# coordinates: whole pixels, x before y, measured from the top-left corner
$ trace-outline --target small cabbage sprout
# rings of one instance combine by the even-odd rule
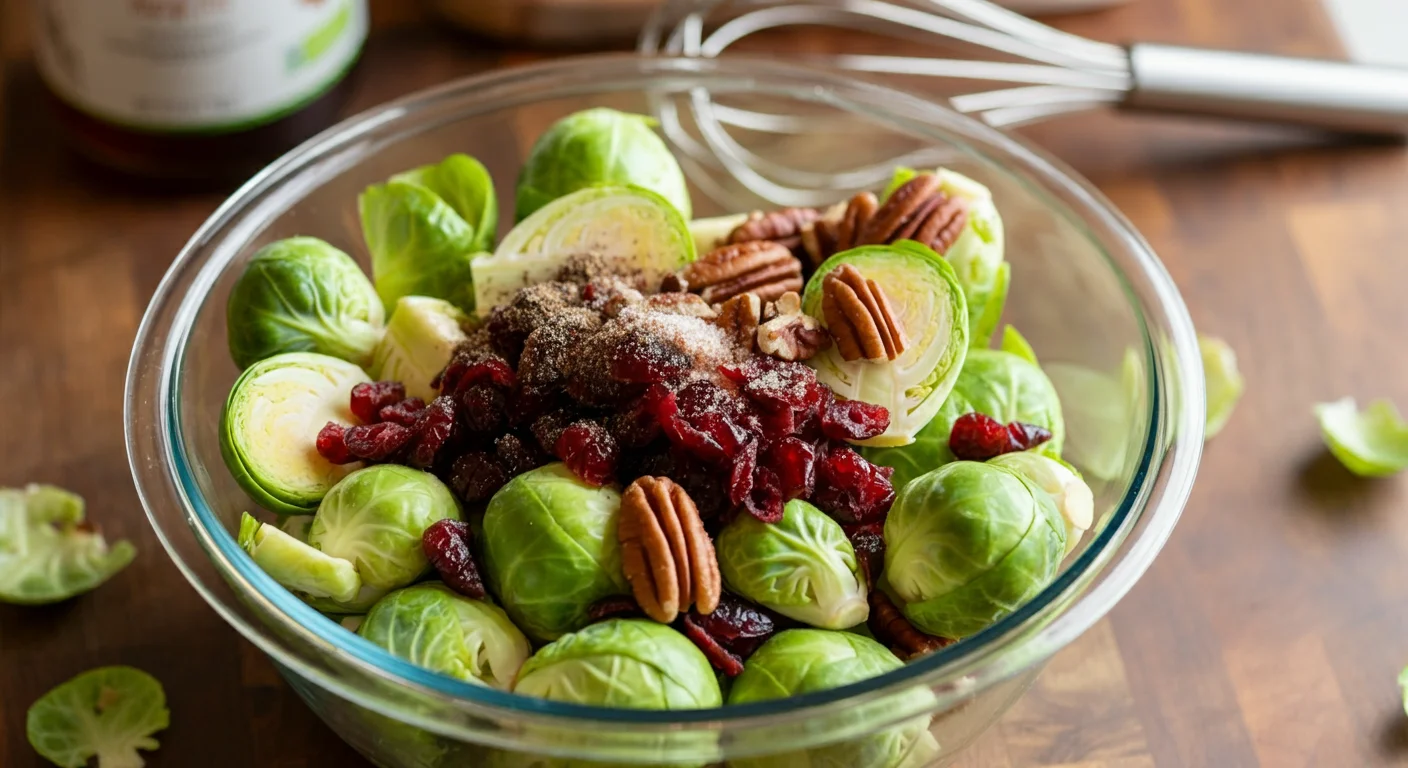
[[[98,768],[141,768],[145,763],[137,750],[154,751],[160,746],[151,735],[168,727],[170,717],[163,688],[157,680],[141,670],[124,666],[110,666],[87,671],[49,691],[29,708],[26,727],[28,741],[42,757],[63,768],[85,768],[94,757]]]
[[[1035,452],[1025,451],[1006,454],[990,459],[987,463],[1015,470],[1051,496],[1065,523],[1066,531],[1066,553],[1068,554],[1076,548],[1085,532],[1092,527],[1094,519],[1094,496],[1089,486],[1074,469],[1064,462]]]
[[[1238,368],[1236,353],[1223,339],[1199,335],[1199,345],[1205,378],[1206,398],[1207,407],[1204,439],[1210,439],[1220,432],[1230,417],[1245,388],[1245,382]]]
[[[578,190],[594,186],[627,184],[647,189],[661,196],[687,220],[691,215],[690,197],[682,170],[664,142],[653,130],[656,122],[653,118],[606,108],[594,108],[572,114],[556,122],[536,140],[520,173],[517,188],[516,220],[521,221],[549,203]]]
[[[294,515],[312,513],[333,486],[360,465],[334,465],[318,454],[315,443],[318,432],[328,421],[344,425],[357,424],[350,410],[348,394],[355,384],[370,380],[365,372],[357,366],[340,359],[316,353],[289,353],[262,360],[246,369],[234,385],[222,413],[220,429],[221,454],[234,479],[258,505],[276,513]]]
[[[774,524],[762,523],[750,515],[740,514],[722,530],[715,543],[724,584],[733,592],[800,622],[827,629],[845,629],[864,622],[869,613],[867,584],[853,548],[840,524],[806,501],[796,499],[786,503],[782,520]]]
[[[128,565],[136,555],[135,547],[127,541],[119,541],[109,546],[101,534],[84,526],[85,504],[80,496],[53,486],[32,484],[22,489],[0,488],[0,602],[34,605],[58,602],[94,589]]]
[[[1391,402],[1385,399],[1376,400],[1361,412],[1351,396],[1334,402],[1318,404],[1315,409],[1325,443],[1336,459],[1354,474],[1366,477],[1381,477],[1391,475],[1408,468],[1408,425]]]
[[[502,609],[488,602],[461,596],[439,583],[427,583],[391,592],[373,607],[357,630],[359,634],[394,654],[422,667],[462,680],[507,690],[521,666],[532,652],[527,638],[514,626]]]
[[[1039,365],[1038,359],[1032,346],[1022,334],[1013,326],[1009,324],[1004,327],[1000,345],[1001,350],[1018,356],[1035,365]]]
[[[293,237],[264,246],[254,255],[231,290],[227,305],[227,339],[232,359],[241,369],[283,352],[318,352],[362,366],[368,364],[383,331],[384,310],[371,283],[350,256],[320,239],[309,237]]]
[[[353,563],[344,559],[330,556],[278,528],[261,522],[246,512],[242,516],[238,539],[239,544],[270,577],[292,591],[314,597],[330,598],[335,601],[352,601],[363,586]]]
[[[370,373],[377,380],[401,381],[405,386],[408,396],[419,397],[428,403],[439,393],[430,384],[449,361],[455,347],[467,338],[463,328],[469,318],[451,303],[440,299],[421,296],[403,296],[397,302],[386,327],[386,332],[375,350]]]
[[[614,619],[593,624],[575,633],[567,634],[539,650],[521,668],[512,691],[522,695],[577,704],[636,709],[679,710],[722,706],[723,698],[715,675],[704,654],[689,640],[670,627],[646,620]]]
[[[1144,376],[1139,354],[1132,348],[1128,348],[1119,371],[1111,373],[1072,363],[1048,363],[1044,371],[1059,395],[1068,438],[1061,455],[1086,474],[1099,480],[1112,481],[1119,478],[1130,458],[1140,416],[1140,407],[1144,400]]]

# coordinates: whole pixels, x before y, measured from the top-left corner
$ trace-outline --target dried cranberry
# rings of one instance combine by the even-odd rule
[[[1031,449],[1048,441],[1052,438],[1052,433],[1044,427],[1037,425],[1013,421],[1006,426],[1013,447],[1019,451]]]
[[[468,524],[457,520],[441,519],[427,528],[422,536],[422,547],[425,554],[446,585],[457,592],[471,598],[483,598],[485,594],[484,586],[470,548],[471,529]]]
[[[889,427],[890,418],[887,409],[882,406],[872,404],[857,400],[834,400],[821,411],[820,418],[821,431],[830,439],[841,441],[855,441],[868,439],[881,434]]]
[[[619,449],[614,439],[599,423],[583,419],[567,427],[558,438],[554,452],[580,479],[589,484],[599,486],[611,481],[615,475],[619,459]]]
[[[477,503],[488,499],[510,480],[505,471],[493,457],[483,452],[471,452],[461,456],[454,461],[451,469],[449,483],[452,489],[467,503]]]
[[[768,639],[782,628],[782,621],[766,610],[745,601],[730,592],[722,592],[716,610],[706,616],[692,610],[685,615],[682,622],[686,635],[700,647],[716,668],[733,677],[742,671],[742,661],[749,657]]]
[[[717,518],[725,511],[731,495],[725,487],[717,470],[700,462],[686,458],[671,458],[665,471],[649,471],[639,473],[657,476],[668,476],[685,489],[698,508],[701,519],[710,520]],[[751,467],[747,473],[748,478],[746,492],[752,488]],[[743,500],[741,496],[739,501],[732,503],[739,504]],[[664,464],[666,460],[662,458],[659,463]]]
[[[357,461],[357,458],[350,453],[344,440],[345,427],[329,421],[319,432],[316,439],[316,448],[319,454],[329,462],[340,465]]]
[[[839,521],[848,524],[875,522],[883,519],[895,496],[886,468],[880,468],[866,460],[849,447],[839,446],[831,449],[826,457],[817,462],[817,489],[812,499],[813,503]]]
[[[510,476],[517,476],[547,463],[547,457],[540,451],[532,440],[525,440],[517,435],[510,433],[501,436],[494,441],[495,455]]]
[[[542,449],[550,453],[555,453],[557,441],[562,433],[576,418],[572,413],[564,409],[559,409],[545,414],[534,420],[530,430]]]
[[[609,361],[608,375],[613,379],[620,382],[642,384],[654,384],[675,380],[689,370],[690,360],[682,351],[674,347],[660,344],[647,344],[634,340],[617,348]]]
[[[343,437],[347,450],[357,458],[370,461],[384,461],[405,447],[415,435],[412,430],[395,423],[386,422],[368,425],[354,426],[345,430]]]
[[[406,427],[414,427],[426,405],[420,397],[410,397],[397,403],[381,408],[378,414],[378,421],[396,423]]]
[[[636,601],[632,597],[616,595],[600,599],[590,605],[587,610],[589,619],[593,622],[614,618],[632,617],[644,615]]]
[[[622,448],[629,449],[642,448],[654,441],[661,433],[659,423],[642,405],[635,408],[608,416],[605,421],[605,426]]]
[[[758,467],[754,473],[752,488],[743,502],[744,510],[763,523],[776,523],[782,520],[784,511],[784,500],[777,475],[767,467]]]
[[[468,352],[461,354],[456,354],[447,367],[437,378],[440,391],[444,394],[458,393],[469,387],[480,384],[493,386],[503,390],[512,389],[516,381],[516,376],[512,368],[505,359],[497,355],[480,352]]]
[[[757,465],[757,441],[749,441],[739,453],[733,458],[728,481],[728,494],[730,503],[735,506],[746,504],[754,488]]]
[[[506,399],[504,393],[495,387],[485,384],[473,384],[459,391],[458,399],[461,417],[466,427],[470,432],[481,435],[493,434],[501,430],[506,420]]]
[[[814,446],[796,437],[785,437],[773,443],[768,451],[767,464],[777,475],[784,499],[805,498],[812,496],[815,485],[815,467],[816,451]]]
[[[444,447],[451,442],[455,433],[456,419],[456,407],[453,398],[443,395],[437,397],[421,411],[420,416],[415,424],[416,440],[408,456],[408,463],[412,466],[424,469],[431,467]]]
[[[683,633],[700,649],[712,667],[729,677],[736,677],[742,674],[745,668],[742,658],[726,649],[711,635],[695,621],[692,612],[682,618]]]
[[[949,438],[949,448],[958,459],[976,461],[985,461],[999,455],[1028,449],[1045,442],[1051,438],[1051,433],[1042,427],[1016,422],[1006,425],[994,418],[983,413],[973,412],[961,415],[954,423]]]
[[[352,388],[350,399],[350,407],[354,415],[365,424],[373,424],[379,422],[379,414],[382,409],[401,401],[406,397],[404,384],[394,381],[361,382]]]
[[[755,357],[738,373],[724,373],[731,379],[741,375],[743,392],[752,400],[765,407],[776,409],[785,407],[794,410],[803,410],[816,407],[825,391],[819,387],[812,369],[800,363],[781,361],[768,357]]]
[[[870,523],[862,525],[843,526],[865,575],[868,588],[873,590],[883,567],[885,544],[883,536],[883,523]]]

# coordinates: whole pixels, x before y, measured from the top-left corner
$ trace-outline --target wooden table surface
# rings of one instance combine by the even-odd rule
[[[1310,406],[1342,395],[1389,396],[1408,408],[1408,156],[1402,145],[1345,144],[1286,131],[1123,115],[1087,115],[1025,131],[1101,187],[1146,234],[1176,279],[1201,330],[1227,338],[1239,354],[1249,389],[1225,433],[1208,445],[1196,488],[1173,538],[1143,580],[1107,618],[1054,659],[1034,689],[959,762],[964,766],[1346,766],[1408,764],[1408,722],[1395,680],[1408,655],[1408,476],[1368,482],[1350,476],[1323,453]],[[366,765],[306,709],[264,658],[206,607],[165,556],[147,525],[129,476],[122,433],[122,387],[130,346],[144,308],[173,254],[224,195],[138,192],[95,176],[65,151],[46,112],[29,58],[22,4],[0,1],[0,486],[52,481],[84,494],[108,535],[134,540],[141,553],[136,563],[97,592],[52,608],[0,607],[0,766],[41,766],[24,737],[24,710],[49,687],[89,667],[118,663],[139,665],[164,681],[174,715],[150,766],[318,767]],[[1106,40],[1144,39],[1312,55],[1338,55],[1338,41],[1317,0],[1138,0],[1121,9],[1058,20],[1062,27]],[[544,55],[450,34],[405,3],[381,0],[351,109],[359,109],[423,86]],[[833,45],[835,40],[798,38],[801,47]]]

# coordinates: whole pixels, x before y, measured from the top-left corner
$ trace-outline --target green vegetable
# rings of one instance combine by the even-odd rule
[[[97,768],[141,768],[145,763],[137,750],[155,751],[160,745],[151,735],[170,726],[164,690],[157,680],[141,670],[124,666],[110,666],[87,671],[52,689],[33,704],[28,711],[26,729],[29,742],[42,757],[63,768],[84,768],[95,757]]]
[[[426,528],[442,519],[461,519],[459,504],[449,489],[434,475],[400,465],[385,464],[358,470],[342,480],[325,497],[309,530],[309,544],[327,555],[352,562],[365,585],[375,588],[395,589],[410,584],[422,575],[429,566],[421,541]]]
[[[1403,691],[1403,701],[1405,712],[1405,714],[1408,714],[1408,667],[1405,668],[1398,677],[1398,683]]]
[[[552,201],[584,188],[602,185],[633,185],[647,189],[661,196],[687,220],[691,215],[690,199],[683,172],[665,144],[653,131],[655,120],[647,116],[625,113],[606,108],[594,108],[572,114],[556,122],[537,139],[520,173],[517,188],[517,220],[521,221]]]
[[[359,634],[394,654],[422,667],[459,679],[506,690],[531,650],[527,640],[500,608],[486,601],[470,599],[455,593],[439,583],[427,583],[391,592],[373,607],[358,630]]]
[[[903,667],[903,663],[875,640],[850,633],[810,629],[794,629],[781,632],[768,640],[747,660],[743,673],[734,680],[728,698],[729,705],[759,702],[822,691],[858,682]],[[729,768],[920,768],[938,756],[938,745],[928,729],[929,717],[920,717],[872,735],[802,751],[771,756],[730,760]],[[886,701],[885,707],[910,706],[933,697],[925,691],[917,690],[905,694],[906,703]]]
[[[749,214],[741,213],[708,218],[696,219],[689,221],[688,228],[691,234],[697,254],[702,255],[720,246],[726,241],[729,234],[740,225],[747,221]]]
[[[461,327],[468,322],[468,317],[452,304],[441,299],[419,296],[404,296],[398,300],[386,327],[386,332],[374,352],[370,373],[375,379],[399,381],[405,385],[408,396],[419,397],[428,402],[439,393],[430,383],[446,366],[456,345],[468,338]]]
[[[716,547],[722,579],[731,591],[798,621],[826,629],[844,629],[864,622],[869,613],[866,582],[852,546],[840,524],[804,500],[796,499],[786,503],[782,521],[768,525],[747,514],[740,514],[717,536]]]
[[[621,265],[622,272],[639,272],[648,284],[657,284],[660,278],[695,259],[694,243],[685,220],[663,197],[641,187],[607,186],[580,190],[551,202],[517,225],[506,235],[494,254],[473,261],[473,276],[478,312],[484,317],[494,306],[508,301],[519,288],[552,279],[569,257],[591,253]]]
[[[376,587],[363,583],[361,588],[352,599],[345,601],[337,601],[330,598],[315,597],[305,594],[297,595],[315,609],[325,614],[336,617],[341,617],[364,614],[392,590],[385,587]]]
[[[1032,450],[1051,456],[1060,456],[1065,433],[1061,402],[1051,382],[1037,365],[1013,353],[996,350],[971,349],[950,393],[935,417],[917,434],[912,444],[895,448],[868,448],[862,451],[871,462],[896,468],[891,481],[897,490],[924,473],[955,459],[947,444],[953,425],[963,414],[974,412],[983,413],[1005,423],[1017,421],[1041,426],[1051,431],[1052,439]]]
[[[1043,369],[1059,395],[1068,438],[1061,455],[1093,478],[1110,481],[1120,478],[1130,455],[1141,405],[1144,401],[1144,379],[1140,357],[1132,347],[1126,351],[1120,371],[1114,375],[1080,365],[1065,363],[1050,363]]]
[[[860,247],[834,255],[821,265],[807,284],[803,298],[803,311],[814,317],[821,317],[822,285],[825,274],[846,263],[883,288],[910,344],[896,360],[880,363],[843,360],[835,345],[809,360],[819,378],[840,396],[887,407],[892,422],[883,434],[862,444],[878,446],[908,445],[938,411],[960,374],[969,346],[966,302],[952,267],[929,248],[907,240],[892,245]]]
[[[1035,365],[1039,365],[1035,352],[1030,344],[1015,327],[1009,324],[1004,329],[1000,346],[1001,350],[1018,356]]]
[[[701,651],[685,637],[669,627],[646,620],[616,619],[595,623],[575,633],[568,634],[542,648],[522,666],[513,690],[522,695],[578,704],[638,709],[672,710],[717,707],[722,705],[722,696],[714,672]]]
[[[1207,408],[1204,438],[1210,439],[1220,432],[1230,417],[1245,388],[1245,382],[1238,368],[1236,354],[1226,342],[1218,338],[1199,335],[1199,343],[1206,384],[1206,400]]]
[[[289,353],[262,360],[246,369],[233,386],[220,420],[221,455],[234,478],[258,505],[280,514],[307,514],[315,510],[328,491],[358,465],[334,465],[318,454],[315,443],[318,432],[328,421],[344,425],[357,424],[349,408],[349,392],[355,384],[370,380],[362,369],[346,361],[315,353]]]
[[[372,269],[377,292],[386,308],[394,308],[401,296],[414,295],[445,299],[466,312],[473,312],[475,294],[472,282],[472,261],[493,246],[498,215],[492,180],[480,162],[464,154],[455,154],[435,165],[424,166],[392,177],[384,184],[369,186],[358,199],[363,234],[372,257]]]
[[[1348,397],[1334,402],[1318,404],[1315,409],[1324,440],[1330,451],[1344,466],[1356,475],[1371,477],[1388,476],[1408,468],[1408,426],[1390,401],[1383,399],[1372,402],[1363,412],[1359,411],[1353,398]]]
[[[515,477],[491,498],[483,518],[483,561],[488,581],[514,622],[532,638],[542,641],[551,640],[584,626],[589,619],[587,610],[592,603],[607,596],[631,594],[621,564],[617,527],[621,496],[613,487],[593,487],[579,480],[563,463],[553,463]]]
[[[290,590],[315,597],[322,597],[344,602],[354,600],[363,585],[353,564],[347,560],[330,556],[275,527],[260,522],[246,512],[242,516],[238,539],[240,545],[269,576]]]
[[[1074,469],[1060,460],[1029,451],[1005,454],[989,460],[989,464],[1003,467],[1020,473],[1038,487],[1050,495],[1065,523],[1066,553],[1074,551],[1085,531],[1091,528],[1094,518],[1094,498],[1091,489]]]
[[[22,489],[0,488],[0,602],[34,605],[58,602],[96,588],[130,563],[135,556],[136,549],[128,541],[118,541],[110,547],[100,533],[80,526],[86,517],[83,498],[57,487],[32,484]]]
[[[1065,525],[1050,495],[1019,473],[998,465],[957,460],[921,476],[900,489],[885,523],[885,577],[905,616],[923,632],[956,639],[974,634],[1031,599],[1053,579],[1066,548]]]
[[[232,359],[241,369],[280,353],[317,352],[365,366],[383,332],[384,310],[370,282],[350,256],[325,242],[311,237],[293,237],[264,246],[253,257],[231,291],[227,305],[227,339]]]

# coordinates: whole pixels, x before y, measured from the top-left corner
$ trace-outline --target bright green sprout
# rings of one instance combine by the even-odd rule
[[[1000,349],[1004,351],[1018,356],[1035,365],[1040,365],[1032,346],[1020,332],[1010,324],[1005,326],[1001,340]]]
[[[84,526],[85,506],[81,497],[57,487],[32,484],[23,489],[0,488],[0,602],[34,605],[58,602],[96,588],[130,563],[136,555],[135,546],[124,540],[109,546],[101,534]]]
[[[26,729],[29,742],[42,757],[63,768],[83,768],[96,757],[96,768],[142,768],[145,763],[137,750],[154,751],[160,746],[151,735],[168,727],[169,717],[163,688],[157,680],[143,671],[131,667],[112,666],[90,670],[52,689],[33,704],[28,711]]]
[[[1376,400],[1360,412],[1353,398],[1347,397],[1334,402],[1318,404],[1315,409],[1324,440],[1330,451],[1344,466],[1356,475],[1368,477],[1381,477],[1391,475],[1408,468],[1408,425],[1391,402],[1385,399]]]
[[[531,653],[529,642],[500,608],[486,601],[472,599],[455,593],[440,583],[426,583],[395,591],[376,603],[357,630],[359,634],[394,654],[422,667],[462,680],[507,690],[518,670]]]
[[[1206,414],[1205,439],[1210,439],[1220,432],[1230,417],[1245,388],[1245,382],[1238,368],[1236,354],[1226,342],[1218,338],[1199,335],[1199,344],[1206,385]]]
[[[330,556],[276,527],[262,523],[246,512],[242,516],[237,542],[269,576],[288,589],[302,594],[344,602],[353,600],[362,588],[362,583],[354,565],[348,560]]]
[[[430,383],[446,367],[456,346],[467,338],[463,328],[469,318],[452,304],[444,300],[421,296],[403,296],[397,303],[387,324],[386,333],[376,348],[369,373],[377,380],[401,381],[404,385],[408,396],[420,398],[426,402],[433,400],[439,393]]]

